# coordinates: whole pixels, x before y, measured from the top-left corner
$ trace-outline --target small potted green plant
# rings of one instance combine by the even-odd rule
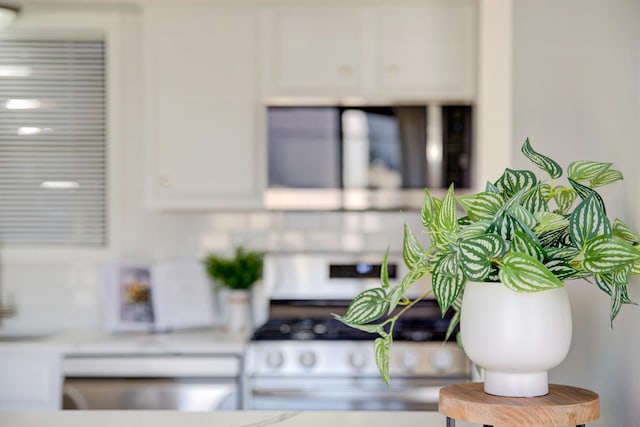
[[[264,256],[263,252],[247,250],[240,246],[235,248],[234,256],[230,258],[212,254],[205,257],[204,262],[208,275],[218,284],[227,290],[225,307],[227,328],[232,332],[248,332],[251,322],[251,298],[250,291],[254,284],[262,279]]]
[[[455,311],[447,335],[453,335],[459,323],[458,340],[470,359],[485,370],[485,392],[498,395],[529,397],[548,393],[547,371],[562,362],[569,349],[572,331],[570,306],[564,282],[571,279],[583,279],[609,295],[611,324],[623,305],[633,303],[626,292],[630,276],[640,274],[640,236],[619,219],[608,220],[604,200],[595,189],[622,179],[622,173],[611,168],[611,163],[592,161],[575,161],[567,166],[567,184],[558,183],[564,172],[557,162],[535,151],[527,138],[522,147],[522,153],[547,175],[540,179],[533,171],[507,169],[494,183],[487,183],[485,191],[456,197],[452,185],[441,200],[426,192],[420,219],[431,243],[423,246],[409,227],[404,227],[403,254],[409,272],[395,285],[390,283],[386,268],[382,269],[380,287],[369,289],[356,296],[345,314],[337,317],[347,325],[380,335],[374,342],[374,351],[382,379],[389,382],[389,353],[392,346],[394,325],[405,310],[432,292],[443,314],[449,310]],[[431,275],[432,291],[412,300],[405,295],[411,285]],[[389,315],[399,306],[406,306],[395,315]]]

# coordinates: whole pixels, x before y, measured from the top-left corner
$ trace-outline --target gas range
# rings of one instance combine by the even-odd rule
[[[254,331],[245,354],[243,391],[246,409],[271,410],[436,410],[439,390],[443,385],[470,380],[470,363],[455,341],[444,342],[450,316],[442,317],[435,300],[426,299],[418,302],[397,321],[394,330],[394,341],[390,362],[391,386],[387,387],[381,379],[375,359],[373,342],[377,335],[351,328],[335,319],[332,314],[344,315],[354,295],[363,289],[379,284],[380,264],[362,260],[340,259],[338,263],[330,262],[323,256],[295,256],[266,260],[265,285],[270,295],[267,321]],[[392,257],[394,279],[402,277],[402,264]],[[428,283],[422,283],[419,292],[423,293]]]
[[[281,375],[378,375],[373,352],[373,340],[378,336],[348,326],[332,317],[330,313],[343,314],[351,301],[343,300],[272,300],[269,320],[256,330],[251,337],[246,368],[250,374]],[[397,322],[394,331],[394,349],[392,353],[395,357],[391,362],[392,373],[405,376],[465,375],[467,371],[467,360],[454,342],[444,342],[451,315],[441,317],[437,303],[433,300],[424,300],[419,302]],[[273,315],[273,313],[288,313],[289,316]]]

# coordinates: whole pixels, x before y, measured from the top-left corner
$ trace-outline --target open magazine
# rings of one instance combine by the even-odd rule
[[[210,281],[202,264],[194,260],[160,262],[149,265],[143,263],[125,262],[112,262],[103,268],[103,289],[105,320],[105,327],[108,332],[157,331],[168,331],[180,329],[213,326],[218,323]]]

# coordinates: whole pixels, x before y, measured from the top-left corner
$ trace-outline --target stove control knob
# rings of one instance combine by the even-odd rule
[[[348,362],[351,367],[359,370],[364,368],[367,362],[367,358],[363,351],[357,351],[356,352],[352,352],[348,357]]]
[[[439,372],[445,371],[452,367],[453,363],[453,357],[451,353],[448,349],[440,348],[435,350],[431,353],[430,358],[431,365],[433,369]]]
[[[414,371],[418,367],[420,363],[420,356],[418,352],[413,350],[408,350],[403,353],[401,357],[400,362],[402,368],[406,373],[410,373]]]
[[[314,366],[316,363],[316,356],[313,352],[309,351],[306,351],[301,353],[299,357],[299,361],[302,366],[306,368],[310,368]]]
[[[277,350],[273,350],[268,353],[267,353],[265,361],[267,365],[271,368],[281,368],[284,362],[284,358],[283,353]]]

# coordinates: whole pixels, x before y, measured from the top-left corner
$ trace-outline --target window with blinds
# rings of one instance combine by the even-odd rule
[[[32,41],[0,40],[0,243],[62,244],[69,245],[104,245],[106,241],[106,158],[105,135],[105,60],[104,41]]]

